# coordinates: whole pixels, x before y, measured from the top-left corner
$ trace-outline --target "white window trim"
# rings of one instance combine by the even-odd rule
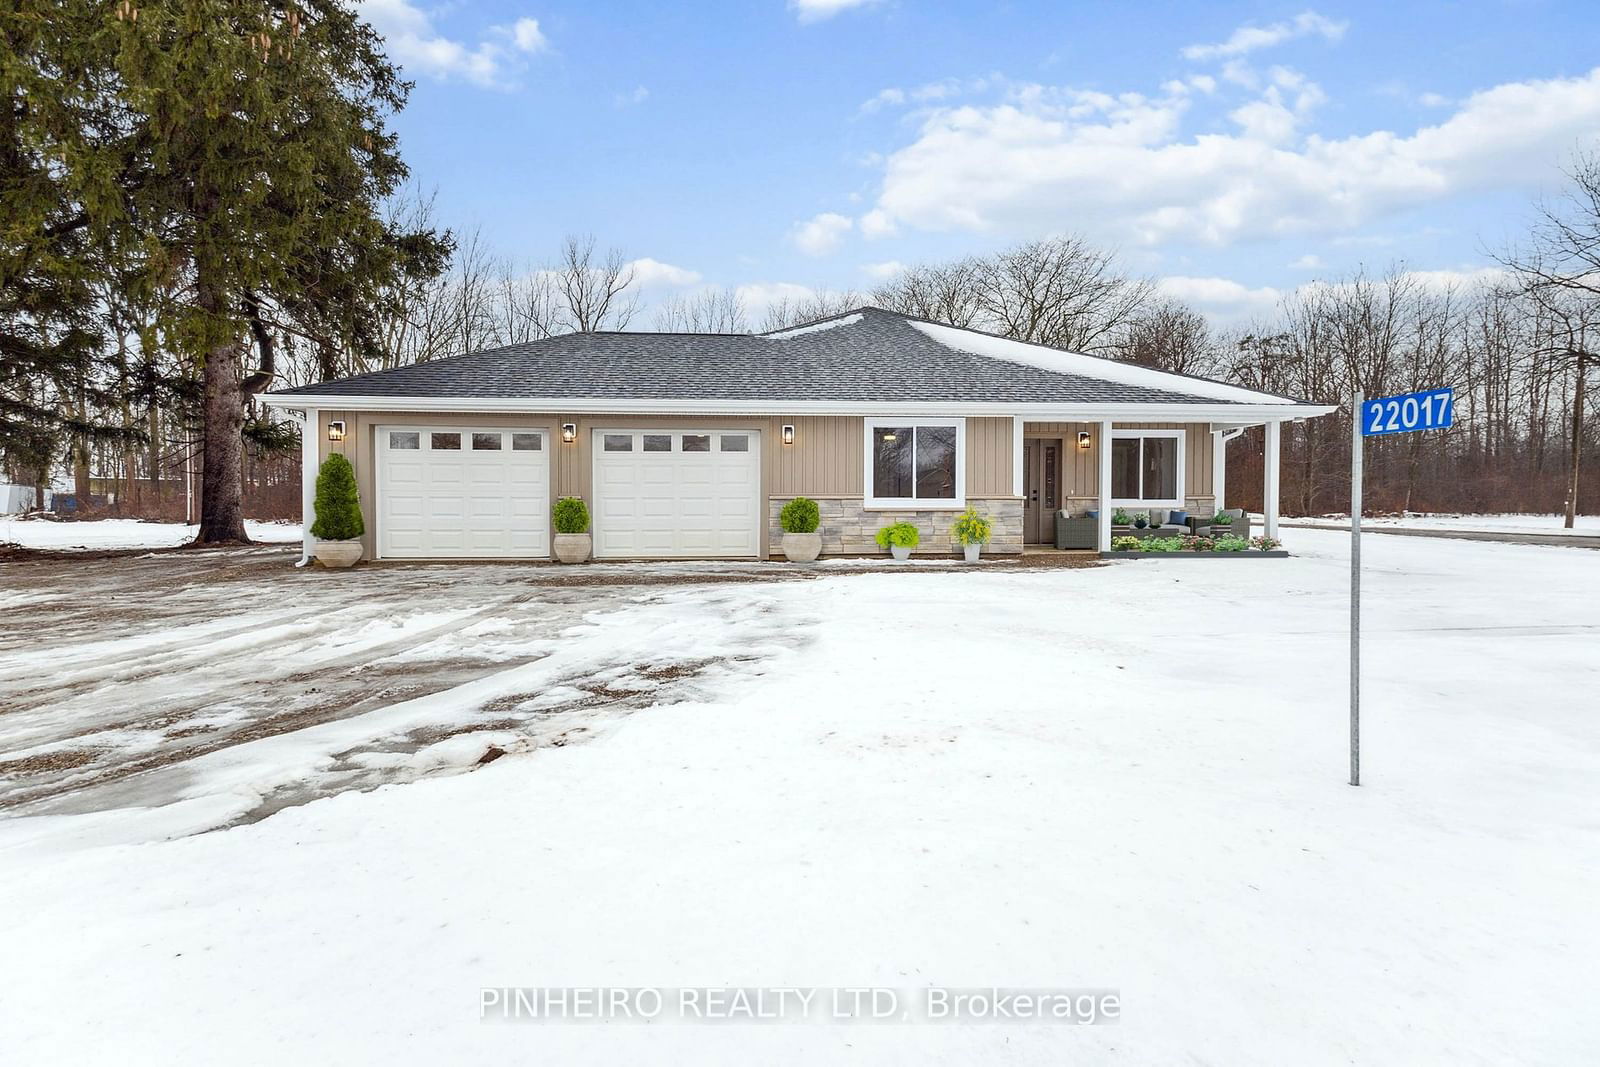
[[[964,510],[966,506],[966,468],[965,417],[930,418],[900,417],[870,417],[863,420],[863,508],[870,510]],[[954,426],[956,431],[955,474],[956,497],[952,499],[884,498],[873,495],[873,482],[874,432],[881,427],[906,427],[919,427],[926,426],[947,427]]]
[[[1175,482],[1176,498],[1167,499],[1112,498],[1110,502],[1113,507],[1154,507],[1185,508],[1185,492],[1186,448],[1187,432],[1182,429],[1127,429],[1113,429],[1111,436],[1113,441],[1124,439],[1140,439],[1156,437],[1165,437],[1177,440]],[[1141,444],[1140,468],[1142,473],[1142,448]]]

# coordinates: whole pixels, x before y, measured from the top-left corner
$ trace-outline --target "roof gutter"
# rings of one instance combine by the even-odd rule
[[[1041,421],[1093,421],[1110,418],[1151,421],[1206,421],[1258,424],[1265,421],[1296,420],[1324,415],[1337,410],[1336,406],[1298,403],[1266,404],[1218,402],[1084,402],[1062,403],[970,402],[874,402],[705,399],[683,400],[649,400],[605,398],[401,397],[296,394],[267,394],[257,398],[267,405],[286,410],[325,409],[352,411],[472,413],[521,413],[767,416],[798,415],[837,416],[892,415],[966,417],[1019,417]]]

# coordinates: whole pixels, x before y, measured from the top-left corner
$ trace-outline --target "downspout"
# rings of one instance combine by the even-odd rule
[[[1226,443],[1241,435],[1246,427],[1241,426],[1226,430],[1212,430],[1213,442],[1213,487],[1214,511],[1219,512],[1225,508],[1226,474]]]

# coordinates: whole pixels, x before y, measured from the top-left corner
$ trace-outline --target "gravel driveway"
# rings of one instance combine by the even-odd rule
[[[484,756],[493,747],[565,744],[643,705],[692,699],[698,678],[754,670],[772,651],[805,640],[811,620],[783,618],[765,583],[882,570],[880,562],[860,559],[812,569],[769,563],[592,564],[579,569],[525,564],[383,564],[348,572],[293,568],[290,546],[91,554],[22,554],[0,563],[0,780],[0,810],[8,814],[60,814],[162,805],[228,791],[230,820],[247,820],[320,796],[412,778]]]

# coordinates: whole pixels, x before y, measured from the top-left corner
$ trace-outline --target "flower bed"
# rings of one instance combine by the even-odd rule
[[[1159,557],[1182,558],[1285,558],[1289,554],[1281,549],[1281,542],[1274,538],[1259,536],[1248,539],[1229,535],[1214,537],[1190,534],[1181,536],[1140,538],[1131,536],[1113,537],[1111,551],[1101,553],[1102,558],[1136,558]]]

